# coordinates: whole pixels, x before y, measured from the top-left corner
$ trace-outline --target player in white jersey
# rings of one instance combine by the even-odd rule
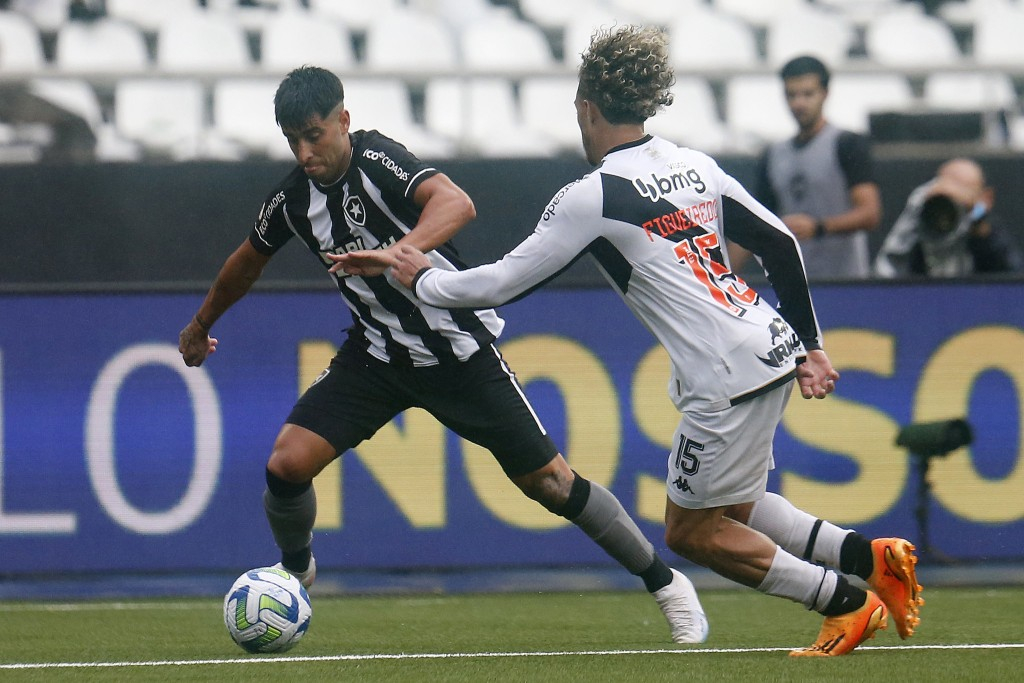
[[[845,655],[884,626],[890,612],[902,637],[911,635],[918,622],[920,602],[912,544],[902,539],[868,539],[800,511],[779,495],[766,492],[768,472],[773,466],[772,440],[795,379],[804,398],[826,398],[839,378],[823,349],[797,241],[789,230],[708,156],[644,133],[644,121],[671,101],[672,76],[663,32],[631,26],[596,34],[582,62],[575,106],[587,158],[599,168],[559,191],[546,208],[534,233],[498,262],[458,272],[434,255],[403,247],[335,256],[336,268],[352,273],[389,263],[393,275],[422,301],[441,307],[488,307],[517,298],[550,279],[584,253],[590,253],[629,307],[667,349],[673,365],[669,391],[682,416],[668,460],[666,542],[675,552],[724,576],[768,594],[788,598],[822,613],[826,620],[814,645],[791,653],[800,656]],[[726,236],[758,255],[781,303],[776,310],[731,272],[723,246]],[[843,574],[859,575],[871,587],[867,592],[849,582]]]
[[[317,510],[312,480],[331,461],[368,438],[398,414],[411,407],[424,408],[458,435],[489,449],[510,480],[549,511],[570,520],[646,586],[667,618],[674,642],[697,643],[707,638],[707,623],[693,584],[681,573],[667,566],[612,492],[572,471],[543,427],[512,372],[492,343],[504,324],[493,311],[439,310],[414,299],[381,268],[355,276],[331,274],[354,317],[347,339],[331,363],[298,400],[277,437],[266,468],[265,511],[281,555],[281,565],[309,587],[317,573],[310,543]],[[453,267],[457,260],[446,241],[475,216],[472,202],[457,185],[396,142],[375,131],[351,131],[342,83],[334,73],[307,65],[288,73],[275,94],[275,115],[298,163],[268,197],[249,235],[225,263],[197,313],[179,335],[179,349],[187,366],[200,366],[219,344],[210,334],[212,325],[247,293],[273,255],[294,237],[311,251],[325,271],[332,265],[323,255],[374,246],[416,244]]]

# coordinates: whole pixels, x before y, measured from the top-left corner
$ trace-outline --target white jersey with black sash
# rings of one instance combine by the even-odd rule
[[[334,264],[324,254],[390,247],[415,227],[421,211],[412,199],[418,185],[439,171],[422,161],[397,142],[375,131],[358,131],[350,134],[353,151],[349,169],[339,181],[325,188],[309,178],[297,166],[266,199],[248,239],[259,252],[271,255],[296,235],[327,269]],[[388,274],[375,277],[347,276],[340,272],[334,277],[343,299],[352,312],[354,325],[349,331],[350,340],[364,346],[371,355],[383,361],[405,365],[424,366],[463,361],[495,340],[505,324],[493,310],[443,310],[424,305]],[[431,253],[432,262],[447,268],[464,268],[449,243]]]
[[[596,170],[559,191],[546,208],[533,234],[498,262],[459,272],[449,268],[430,268],[419,272],[413,285],[418,298],[435,306],[494,306],[522,296],[557,275],[583,253],[593,254],[606,278],[669,353],[673,373],[668,391],[679,410],[715,411],[734,405],[784,384],[794,377],[796,359],[810,349],[820,348],[820,332],[811,301],[798,243],[786,227],[708,156],[650,135],[611,150]],[[730,270],[724,247],[726,235],[759,256],[781,305],[776,310]]]

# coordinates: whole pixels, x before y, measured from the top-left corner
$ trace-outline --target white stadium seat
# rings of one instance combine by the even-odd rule
[[[582,154],[581,134],[576,119],[574,103],[578,80],[573,76],[538,76],[523,79],[519,88],[519,94],[524,124],[532,130],[550,138],[559,151]]]
[[[460,152],[487,157],[536,157],[553,156],[558,150],[558,146],[551,139],[525,127],[512,85],[506,78],[486,77],[468,79],[441,77],[429,80],[425,90],[425,121],[429,129],[451,137],[460,144]]]
[[[718,69],[746,69],[757,67],[761,61],[758,50],[756,37],[751,27],[739,19],[707,9],[692,11],[685,19],[673,21],[668,27],[670,39],[670,60],[677,71],[698,71]]]
[[[357,78],[345,80],[345,105],[350,113],[352,130],[373,129],[405,145],[408,149],[421,158],[447,158],[454,155],[455,147],[452,141],[427,129],[415,121],[409,92],[405,82],[396,78]]]
[[[1006,72],[986,71],[962,71],[944,72],[930,72],[925,78],[923,86],[923,103],[931,108],[961,111],[986,111],[1015,109],[1018,105],[1018,99],[1012,79]]]
[[[265,71],[286,72],[306,64],[310,64],[339,72],[352,69],[356,61],[349,31],[338,22],[311,12],[292,10],[279,13],[266,22],[261,35],[261,55],[260,64]]]
[[[161,25],[157,38],[157,66],[161,71],[186,73],[193,72],[241,72],[252,68],[252,60],[246,36],[242,27],[227,14],[204,12],[192,10],[168,19]]]
[[[274,110],[274,97],[279,83],[276,78],[221,78],[213,85],[213,128],[222,137],[240,144],[250,152],[281,160],[292,160],[293,156],[286,140],[276,122]]]
[[[865,32],[865,46],[868,57],[882,66],[898,68],[933,68],[959,64],[963,56],[960,51],[951,27],[940,19],[925,14],[916,6],[908,4],[907,9],[886,13],[872,20],[867,26]]]
[[[26,17],[14,12],[0,11],[0,72],[37,71],[46,66],[41,36],[35,25]]]
[[[904,111],[913,107],[916,102],[913,90],[907,78],[900,73],[840,73],[832,76],[824,112],[827,119],[842,128],[865,134],[869,132],[870,113],[880,112]]]
[[[157,32],[168,21],[187,13],[197,11],[198,4],[196,0],[105,0],[105,6],[108,16],[122,19],[130,22],[149,32]]]
[[[309,9],[319,14],[333,19],[344,24],[354,31],[366,31],[372,23],[386,20],[388,15],[400,8],[400,0],[309,0]]]
[[[447,25],[439,18],[418,11],[396,9],[372,20],[366,30],[364,62],[368,69],[378,71],[411,72],[421,73],[439,70],[450,70],[458,66],[458,55],[455,39]]]
[[[553,68],[555,62],[551,48],[543,32],[535,25],[518,19],[507,13],[495,12],[487,19],[462,32],[459,37],[463,64],[470,72],[516,72],[541,70]]]
[[[66,22],[56,34],[55,63],[64,72],[84,72],[133,73],[143,71],[149,67],[149,56],[143,35],[137,27],[123,20],[106,18],[88,22]]]
[[[973,55],[978,65],[999,67],[1017,70],[1024,59],[1024,7],[1017,4],[985,13],[978,17],[974,27]]]
[[[205,97],[202,83],[196,79],[131,78],[118,81],[114,91],[115,120],[118,132],[124,137],[137,142],[150,152],[182,160],[199,158],[201,141],[205,126]]]
[[[776,75],[749,74],[735,76],[729,79],[725,87],[725,120],[731,135],[735,136],[734,144],[754,150],[762,145],[792,136],[796,133],[797,126],[792,118],[785,100],[782,79]]]
[[[841,68],[849,58],[850,49],[854,42],[855,32],[853,25],[839,13],[824,11],[811,6],[780,13],[768,21],[766,43],[766,55],[769,66],[777,69],[794,56],[809,54],[819,58],[833,70]]]
[[[701,77],[680,75],[672,89],[674,99],[674,103],[647,121],[646,130],[679,144],[708,153],[716,153],[728,148],[729,138],[725,126],[718,113],[714,92],[707,80]]]

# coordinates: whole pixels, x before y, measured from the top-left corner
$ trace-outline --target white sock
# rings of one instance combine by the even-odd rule
[[[809,610],[821,611],[829,603],[835,592],[838,577],[834,572],[798,559],[781,548],[777,548],[772,564],[765,578],[757,588],[760,592],[789,599],[802,604]]]
[[[787,551],[799,558],[835,568],[840,567],[840,553],[843,541],[850,532],[826,521],[817,519],[813,516],[795,507],[783,497],[773,493],[766,493],[764,497],[754,504],[747,525],[756,530],[762,532]]]

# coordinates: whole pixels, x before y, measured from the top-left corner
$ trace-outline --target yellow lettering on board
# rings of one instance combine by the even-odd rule
[[[982,373],[990,371],[1001,372],[1013,382],[1017,393],[1018,425],[1024,424],[1024,330],[1004,326],[986,326],[965,330],[944,343],[931,358],[922,373],[915,399],[914,422],[923,422],[962,417],[967,414],[974,383]],[[948,456],[931,460],[930,478],[936,499],[951,512],[971,521],[990,523],[1017,522],[1024,516],[1024,439],[1018,434],[1017,445],[1006,443],[1006,448],[1016,450],[1016,465],[1005,477],[995,480],[984,477],[975,469],[969,446],[952,452]]]
[[[533,381],[550,381],[560,390],[565,405],[566,427],[565,456],[582,476],[605,487],[610,486],[618,467],[621,441],[621,424],[617,394],[609,372],[589,349],[574,340],[548,335],[531,335],[502,344],[502,353],[523,386]],[[463,458],[467,477],[481,503],[499,519],[514,527],[537,530],[556,529],[570,522],[552,513],[524,495],[506,476],[489,451],[463,439]],[[546,416],[538,415],[543,425]]]
[[[886,514],[899,500],[908,479],[909,458],[894,442],[899,426],[888,414],[871,406],[842,398],[842,377],[835,392],[824,400],[802,399],[797,386],[784,414],[783,425],[793,438],[826,452],[853,460],[859,468],[856,477],[847,483],[823,482],[783,470],[780,479],[780,493],[797,507],[813,515],[841,525],[861,524]],[[891,335],[869,330],[837,329],[827,333],[825,348],[834,367],[840,372],[858,370],[886,377],[894,376],[895,341]],[[784,466],[786,453],[776,453],[776,466]]]
[[[663,448],[651,452],[661,476],[654,476],[640,472],[636,476],[636,515],[642,519],[659,524],[664,524],[666,493],[666,482],[665,477],[668,455],[672,447],[672,439],[681,416],[668,396],[667,387],[671,370],[668,354],[662,346],[656,344],[639,362],[632,381],[631,398],[633,417],[638,427],[647,439]]]
[[[418,528],[442,528],[446,522],[445,478],[446,474],[445,428],[424,410],[412,409],[385,425],[371,438],[359,445],[353,452],[412,526]],[[336,459],[313,480],[319,509],[314,529],[339,529],[343,526],[342,473],[343,456]],[[300,392],[305,390],[329,364],[336,351],[332,343],[320,341],[306,341],[299,345],[299,378]]]

